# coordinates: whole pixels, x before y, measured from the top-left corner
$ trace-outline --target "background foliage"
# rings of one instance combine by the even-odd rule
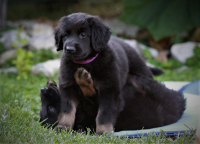
[[[200,8],[199,10],[200,1],[198,0],[124,0],[124,10],[121,19],[126,22],[131,24],[138,25],[139,27],[148,29],[152,35],[155,40],[158,40],[165,37],[174,35],[189,30],[198,26],[200,26]]]

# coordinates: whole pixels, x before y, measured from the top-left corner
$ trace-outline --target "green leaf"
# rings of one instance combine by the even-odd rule
[[[131,24],[137,25],[142,28],[147,28],[150,32],[155,40],[158,40],[165,37],[170,36],[181,33],[181,32],[200,26],[200,1],[198,0],[167,0],[169,1],[163,0],[149,0],[151,1],[145,0],[124,0],[124,11],[121,17],[121,20]]]
[[[19,39],[19,42],[22,44],[27,44],[28,42],[28,40],[26,39]]]
[[[18,46],[16,42],[12,42],[12,46],[16,48],[18,48]]]

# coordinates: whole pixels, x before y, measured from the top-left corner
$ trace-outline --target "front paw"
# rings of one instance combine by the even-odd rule
[[[111,124],[100,124],[102,125],[97,125],[96,129],[96,133],[97,135],[101,135],[105,133],[105,134],[109,134],[109,133],[113,132],[113,125]]]
[[[78,69],[75,74],[74,77],[76,81],[76,82],[80,87],[84,95],[84,96],[88,97],[86,96],[92,96],[96,95],[96,93],[93,82],[92,78],[90,74],[86,69],[82,68],[78,68]]]
[[[87,86],[91,84],[92,83],[92,79],[90,74],[86,69],[82,68],[78,68],[78,69],[75,74],[75,79],[77,83],[77,84],[81,86],[82,85]]]
[[[68,127],[63,125],[59,125],[55,128],[56,134],[61,132],[61,130],[68,130],[66,131],[70,130],[70,127]]]

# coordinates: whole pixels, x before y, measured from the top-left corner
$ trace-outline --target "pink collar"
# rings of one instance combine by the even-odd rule
[[[87,64],[91,62],[97,57],[99,53],[97,53],[93,58],[83,61],[74,61],[74,63],[81,64]]]

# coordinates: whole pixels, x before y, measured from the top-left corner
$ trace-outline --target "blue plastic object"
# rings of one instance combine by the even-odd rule
[[[197,95],[199,95],[200,97],[200,80],[196,80],[198,81],[194,81],[189,84],[182,87],[179,91],[179,92],[192,94]]]

